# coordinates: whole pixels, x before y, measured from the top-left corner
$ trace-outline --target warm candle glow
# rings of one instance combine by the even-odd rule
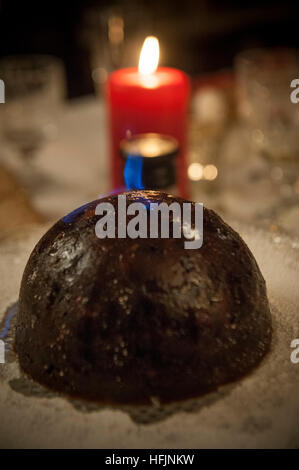
[[[148,75],[153,74],[156,70],[158,66],[159,58],[159,42],[157,38],[153,36],[149,36],[144,41],[140,55],[139,63],[138,68],[139,73],[144,75]]]

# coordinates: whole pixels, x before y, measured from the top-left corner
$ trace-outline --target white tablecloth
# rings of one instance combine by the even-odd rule
[[[33,204],[44,214],[51,219],[59,218],[79,206],[89,201],[97,198],[99,194],[104,194],[109,189],[108,160],[108,148],[106,111],[104,103],[93,97],[88,97],[75,100],[66,106],[57,123],[57,137],[41,149],[34,162],[38,172],[50,178],[50,182],[33,194]]]

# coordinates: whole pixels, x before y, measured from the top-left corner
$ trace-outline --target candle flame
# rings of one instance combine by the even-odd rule
[[[153,74],[156,70],[158,66],[159,58],[159,42],[157,38],[153,36],[149,36],[144,41],[140,55],[139,63],[138,68],[139,73],[144,75],[148,75]]]

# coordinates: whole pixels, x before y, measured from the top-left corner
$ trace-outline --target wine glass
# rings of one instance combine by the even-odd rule
[[[64,98],[66,88],[64,67],[60,59],[46,55],[20,55],[3,57],[0,61],[0,77],[5,85],[5,101],[1,109],[1,126],[2,136],[9,146],[16,150],[23,167],[22,169],[23,175],[33,173],[33,157],[42,145],[48,140],[54,138],[57,132],[56,120]]]
[[[107,6],[106,8],[95,6],[88,9],[85,13],[81,30],[81,39],[89,54],[92,79],[93,81],[96,94],[101,98],[105,92],[105,88],[108,77],[110,73],[119,68],[137,65],[138,61],[139,48],[143,41],[145,36],[152,34],[153,28],[152,15],[148,8],[144,3],[140,6],[134,4],[133,6],[128,3],[127,5],[119,4]]]
[[[295,160],[299,160],[299,135],[298,131],[299,119],[299,108],[291,100],[290,96],[292,91],[291,84],[292,80],[299,77],[299,50],[283,48],[255,49],[242,52],[237,56],[235,61],[237,82],[239,95],[239,109],[241,118],[248,123],[252,131],[252,140],[257,149],[263,153],[265,157],[274,162]]]
[[[238,96],[239,114],[246,129],[249,143],[248,152],[254,152],[263,162],[263,176],[260,171],[259,182],[263,182],[265,200],[267,196],[272,202],[264,213],[265,217],[274,213],[277,220],[281,214],[293,210],[293,206],[299,206],[299,106],[291,102],[291,82],[299,76],[299,50],[284,48],[268,48],[264,49],[254,49],[242,52],[236,57],[235,66]]]

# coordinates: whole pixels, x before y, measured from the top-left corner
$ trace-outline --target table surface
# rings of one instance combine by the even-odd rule
[[[106,110],[103,102],[93,97],[88,97],[72,101],[65,109],[58,122],[58,134],[56,139],[46,145],[38,155],[35,163],[39,171],[51,178],[53,183],[36,194],[33,198],[34,205],[49,217],[58,218],[89,201],[95,199],[101,194],[105,194],[109,187],[108,152],[106,117]]]

